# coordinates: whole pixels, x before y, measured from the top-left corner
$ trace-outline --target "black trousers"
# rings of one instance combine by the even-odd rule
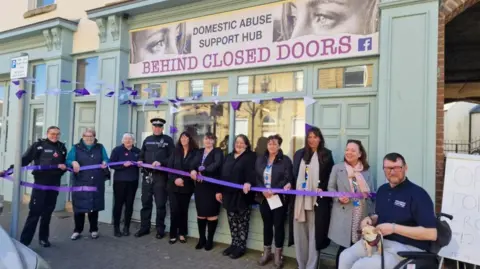
[[[142,203],[141,216],[141,229],[149,230],[151,226],[151,219],[153,203],[153,198],[155,198],[156,210],[156,226],[157,232],[164,233],[165,229],[166,204],[168,197],[167,188],[166,190],[167,179],[168,179],[166,174],[157,173],[153,173],[153,183],[147,183],[145,179],[145,174],[143,175],[142,186],[142,192],[141,199]]]
[[[250,214],[251,212],[250,207],[241,212],[227,212],[227,215],[231,234],[232,240],[232,246],[238,247],[246,250],[246,246],[248,237],[249,229]]]
[[[136,180],[134,181],[114,181],[113,185],[114,197],[113,217],[114,221],[114,227],[119,229],[123,205],[125,205],[124,221],[124,227],[128,228],[130,227],[131,219],[133,212],[133,207],[135,199],[136,192],[138,187],[138,181]]]
[[[91,211],[93,212],[83,213],[74,213],[74,219],[75,225],[74,232],[81,233],[83,232],[85,221],[85,214],[87,214],[90,225],[90,229],[89,232],[98,232],[98,220],[99,212],[97,211]]]
[[[260,205],[260,211],[263,221],[264,226],[263,230],[264,234],[264,246],[271,246],[273,240],[274,232],[275,230],[275,248],[283,248],[285,237],[285,223],[287,215],[286,209],[285,205],[281,207],[271,210],[267,200],[265,198]]]
[[[21,234],[20,240],[23,244],[28,246],[31,242],[34,236],[39,219],[40,220],[39,235],[39,240],[48,240],[49,234],[49,225],[51,220],[51,216],[55,208],[58,194],[58,191],[33,189],[29,206],[30,211],[26,220],[24,228]]]
[[[170,229],[170,238],[176,238],[178,235],[183,236],[187,236],[188,232],[188,218],[189,204],[191,199],[192,193],[169,193],[170,209],[170,216],[171,220]]]

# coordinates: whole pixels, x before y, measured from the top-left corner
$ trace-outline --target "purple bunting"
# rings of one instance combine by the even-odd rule
[[[161,100],[154,100],[153,103],[156,109],[162,102],[163,104],[163,101]]]
[[[125,89],[125,85],[123,80],[121,81],[122,89],[122,90]]]
[[[178,129],[174,126],[170,126],[170,134],[174,134],[178,132]]]
[[[177,100],[173,99],[167,99],[173,104],[177,103]]]
[[[182,102],[186,100],[184,99],[183,99],[176,97],[176,99],[178,102]]]
[[[279,97],[277,98],[273,98],[272,100],[278,103],[282,103],[284,100],[284,98],[283,97]]]
[[[11,82],[13,83],[13,84],[17,86],[20,84],[20,81],[16,80]]]
[[[134,107],[138,105],[136,102],[131,102],[131,106]]]
[[[113,96],[115,92],[113,91],[108,92],[105,96],[108,97],[112,97]]]
[[[84,96],[86,95],[90,95],[89,91],[87,89],[83,88],[84,89],[76,89],[72,92],[78,93],[76,94]]]
[[[312,125],[306,124],[305,125],[305,133],[308,134],[308,132],[314,127]]]
[[[71,81],[62,79],[60,82],[61,83],[71,83]]]
[[[240,102],[238,101],[233,101],[231,102],[232,108],[235,110],[233,111],[237,111],[240,107]]]
[[[18,90],[15,94],[19,100],[26,92],[25,90]]]
[[[123,102],[122,101],[121,105],[127,105],[132,104],[132,101],[130,100],[128,100]]]
[[[131,87],[126,87],[125,86],[126,90],[131,91],[134,89]]]
[[[132,91],[130,95],[133,96],[137,96],[138,95],[138,91]]]

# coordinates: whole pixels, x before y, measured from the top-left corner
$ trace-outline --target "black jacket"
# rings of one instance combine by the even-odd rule
[[[47,139],[39,139],[38,141],[32,144],[22,156],[22,166],[26,166],[32,162],[36,165],[41,165],[41,166],[65,164],[66,162],[67,150],[64,143],[59,141],[53,142]],[[36,170],[31,173],[34,175],[35,180],[38,184],[51,185],[59,185],[61,176],[66,172],[66,170],[56,169],[51,169],[47,170]]]
[[[271,173],[272,173],[271,180],[271,188],[277,188],[281,189],[289,183],[292,183],[293,173],[292,167],[292,163],[291,159],[287,156],[280,150],[277,155],[273,163]],[[267,165],[269,156],[267,151],[265,155],[257,157],[255,168],[256,176],[256,182],[255,186],[260,187],[265,187],[264,182],[264,171]]]
[[[221,175],[221,171],[224,158],[223,151],[219,148],[214,148],[207,156],[204,161],[204,165],[205,169],[201,174],[206,177],[214,178],[215,179],[219,179]],[[204,181],[196,185],[196,192],[200,190],[201,191],[205,189],[213,190],[217,193],[221,191],[221,186],[217,184],[214,184]],[[198,170],[201,165],[202,160],[205,148],[201,148],[203,149],[198,150],[192,164],[191,170],[194,170],[198,172]]]
[[[121,145],[116,147],[112,150],[110,158],[110,162],[125,162],[127,161],[136,162],[139,160],[140,150],[139,148],[133,146],[129,151],[124,145]],[[126,167],[123,165],[115,165],[109,167],[115,170],[114,176],[114,180],[119,181],[135,181],[139,180],[139,166],[133,165]]]
[[[246,151],[236,158],[234,156],[234,152],[227,155],[222,166],[221,180],[242,185],[249,182],[251,185],[255,185],[255,169],[256,153],[251,151]],[[254,201],[254,195],[253,191],[245,195],[242,190],[229,187],[222,187],[223,201],[223,206],[227,211],[236,212],[242,211],[248,208]]]
[[[184,193],[193,193],[195,188],[194,181],[190,177],[186,177],[171,173],[169,173],[168,178],[167,188],[169,192]],[[195,156],[197,150],[190,150],[185,157],[182,150],[181,152],[176,150],[170,159],[167,167],[174,169],[179,170],[190,173]],[[177,186],[174,182],[178,178],[182,178],[184,181],[184,186],[182,187]]]
[[[169,160],[173,153],[175,148],[173,139],[167,135],[162,134],[160,135],[153,135],[146,137],[143,142],[139,158],[139,160],[147,164],[151,164],[156,161],[160,162],[164,166],[168,165]],[[157,170],[153,171],[161,172]],[[151,170],[150,168],[146,170]]]
[[[324,198],[317,197],[317,205],[315,208],[315,230],[316,246],[317,250],[321,250],[327,247],[330,243],[328,236],[328,230],[330,222],[331,209],[332,199],[329,197],[322,197]],[[334,163],[332,153],[329,149],[325,148],[321,151],[317,152],[319,164],[319,179],[320,181],[318,187],[325,191],[327,190],[329,178]],[[300,149],[294,154],[293,169],[293,174],[292,189],[296,189],[296,184],[299,172],[300,165],[305,153],[305,149]],[[295,196],[291,196],[289,208],[289,225],[290,229],[289,234],[289,246],[294,244],[293,230],[294,210]]]

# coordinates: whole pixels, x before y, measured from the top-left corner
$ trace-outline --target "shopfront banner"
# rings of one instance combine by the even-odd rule
[[[378,0],[297,0],[260,6],[224,13],[143,29],[133,30],[130,35],[131,47],[129,76],[132,78],[219,71],[225,70],[271,66],[365,56],[378,54]]]

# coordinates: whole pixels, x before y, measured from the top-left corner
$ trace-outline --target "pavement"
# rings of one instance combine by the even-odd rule
[[[50,229],[50,240],[52,244],[52,248],[43,248],[38,245],[37,234],[30,247],[47,261],[53,269],[96,269],[100,268],[107,269],[140,268],[144,269],[197,268],[205,269],[214,268],[273,268],[272,264],[262,267],[255,264],[261,253],[257,251],[248,250],[246,255],[237,260],[222,256],[222,252],[227,246],[223,244],[216,244],[213,250],[209,251],[201,250],[195,250],[196,238],[189,238],[186,244],[177,243],[173,245],[168,245],[168,239],[156,240],[154,232],[141,238],[136,238],[132,236],[118,238],[113,236],[113,225],[105,224],[99,224],[100,238],[94,240],[89,238],[85,232],[82,239],[75,241],[69,240],[74,227],[72,214],[67,212],[55,212],[52,218]],[[11,218],[10,204],[4,201],[5,208],[0,218],[0,224],[8,232]],[[26,205],[21,206],[19,231],[20,233],[29,210]],[[297,268],[295,259],[287,258],[284,268],[289,269]],[[321,262],[321,269],[332,269],[331,260]],[[133,235],[139,224],[135,223],[131,231]],[[85,227],[88,232],[88,222]]]

